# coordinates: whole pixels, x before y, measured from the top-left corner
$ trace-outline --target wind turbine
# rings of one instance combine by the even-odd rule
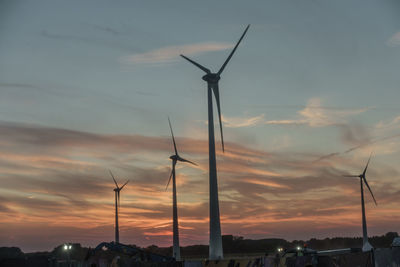
[[[209,143],[209,165],[210,209],[210,233],[209,254],[209,258],[213,260],[223,258],[223,253],[220,220],[219,205],[218,194],[217,171],[216,165],[215,144],[214,129],[213,110],[212,93],[213,91],[216,101],[220,127],[222,149],[224,152],[224,144],[222,127],[220,103],[219,88],[218,83],[221,77],[220,76],[236,50],[238,46],[248,30],[250,25],[248,25],[237,43],[217,73],[213,73],[207,68],[181,54],[181,56],[202,70],[206,73],[202,78],[203,80],[207,82],[208,90],[208,121]]]
[[[185,162],[195,165],[198,165],[194,163],[179,156],[176,146],[176,144],[171,124],[169,118],[168,119],[169,125],[171,132],[174,148],[175,154],[169,157],[172,161],[172,169],[171,174],[168,180],[165,191],[166,190],[167,190],[172,177],[173,197],[173,256],[177,262],[181,260],[180,253],[179,237],[178,222],[177,206],[176,183],[176,178],[175,167],[178,161]]]
[[[116,186],[117,187],[113,190],[115,193],[115,242],[118,243],[119,243],[119,232],[118,215],[118,210],[120,206],[120,192],[125,186],[129,181],[129,180],[124,183],[121,187],[119,187],[111,171],[109,171],[112,178]]]
[[[369,251],[374,248],[372,246],[368,241],[367,229],[365,211],[364,197],[363,182],[366,185],[375,203],[376,206],[378,204],[377,203],[370,187],[366,179],[366,172],[370,161],[371,155],[370,156],[364,170],[362,174],[356,175],[344,175],[344,177],[356,177],[360,178],[361,196],[362,217],[363,240],[363,245],[362,250],[365,251]]]

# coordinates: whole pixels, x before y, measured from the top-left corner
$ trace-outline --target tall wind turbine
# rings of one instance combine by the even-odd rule
[[[221,232],[219,206],[218,194],[217,171],[216,164],[215,145],[214,128],[213,109],[212,94],[213,92],[216,100],[220,127],[222,149],[224,152],[224,142],[223,137],[221,115],[219,91],[219,87],[218,83],[221,77],[220,76],[236,50],[247,31],[250,25],[248,25],[237,43],[217,73],[213,73],[207,68],[181,54],[181,56],[202,70],[206,73],[202,78],[203,80],[207,82],[208,90],[208,121],[209,143],[209,165],[210,209],[210,230],[209,253],[209,258],[213,260],[216,259],[222,259],[223,257],[222,239]]]
[[[365,183],[375,203],[376,206],[378,204],[377,203],[370,187],[366,179],[366,172],[370,161],[371,155],[370,156],[363,172],[359,175],[343,175],[346,177],[356,177],[360,178],[361,196],[362,217],[363,240],[363,245],[362,250],[365,251],[369,251],[374,248],[372,246],[368,241],[367,229],[366,220],[365,209],[364,198],[363,183]]]
[[[115,190],[114,188],[115,196],[115,242],[118,243],[119,243],[119,231],[118,216],[118,212],[120,205],[120,192],[125,186],[129,181],[129,180],[124,183],[121,187],[119,187],[111,171],[109,171],[114,182],[116,186]]]
[[[166,186],[166,191],[167,189],[172,177],[173,195],[173,256],[177,262],[181,260],[180,253],[179,236],[178,221],[177,206],[176,183],[176,178],[175,167],[178,161],[185,162],[187,162],[191,164],[196,165],[195,163],[185,159],[179,156],[176,146],[176,144],[171,124],[169,118],[168,119],[169,125],[171,132],[174,148],[175,154],[169,157],[172,161],[172,170]]]

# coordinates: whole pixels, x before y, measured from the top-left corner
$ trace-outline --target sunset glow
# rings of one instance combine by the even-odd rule
[[[199,164],[195,166],[180,161],[176,168],[180,245],[209,244],[209,173],[206,84],[201,79],[201,73],[178,55],[185,54],[217,71],[247,25],[251,26],[220,83],[221,103],[225,148],[222,153],[218,119],[214,117],[222,234],[258,239],[265,238],[305,239],[341,236],[361,236],[360,182],[358,178],[342,177],[361,173],[372,152],[367,179],[379,205],[375,205],[365,187],[366,210],[369,235],[381,235],[391,231],[400,232],[400,92],[400,6],[391,0],[385,4],[368,1],[369,5],[350,3],[344,0],[315,3],[311,1],[261,1],[248,4],[240,1],[199,3],[150,1],[139,4],[132,0],[110,5],[109,1],[1,1],[0,9],[0,246],[18,246],[25,252],[47,250],[68,242],[94,247],[101,242],[114,240],[114,183],[109,174],[111,169],[120,183],[130,180],[122,192],[119,219],[121,244],[172,246],[172,189],[165,187],[171,172],[170,156],[174,153],[167,117],[171,119],[180,156]]]

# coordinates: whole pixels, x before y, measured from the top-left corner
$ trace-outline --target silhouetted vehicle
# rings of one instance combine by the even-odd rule
[[[393,240],[392,245],[391,243],[391,247],[400,247],[400,237],[395,237]]]

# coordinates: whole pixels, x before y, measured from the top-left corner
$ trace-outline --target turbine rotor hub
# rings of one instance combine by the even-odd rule
[[[209,73],[205,75],[201,78],[205,81],[212,83],[217,83],[220,79],[220,75],[216,73]]]

